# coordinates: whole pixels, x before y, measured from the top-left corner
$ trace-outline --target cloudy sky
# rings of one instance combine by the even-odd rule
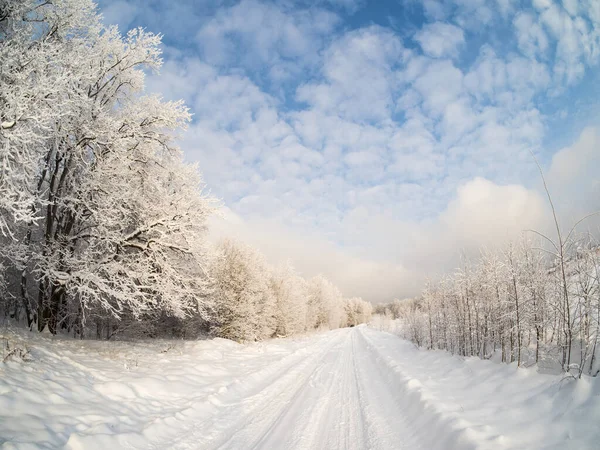
[[[149,90],[161,92],[166,99],[184,98],[194,113],[194,121],[181,144],[189,161],[197,161],[211,192],[223,201],[224,218],[214,221],[214,234],[234,235],[260,248],[274,264],[289,258],[305,277],[323,272],[348,295],[358,295],[375,302],[415,295],[426,278],[453,269],[461,250],[468,253],[515,237],[526,228],[547,229],[549,216],[532,151],[544,168],[564,226],[568,226],[576,216],[600,208],[600,6],[599,0],[315,0],[281,1],[159,0],[102,0],[98,3],[107,23],[117,23],[122,31],[138,25],[164,35],[165,63],[160,75],[148,78]]]

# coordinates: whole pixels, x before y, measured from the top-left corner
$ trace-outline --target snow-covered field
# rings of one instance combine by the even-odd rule
[[[461,359],[442,352],[422,351],[393,335],[362,326],[297,338],[242,345],[220,339],[192,342],[155,341],[141,343],[78,341],[5,330],[2,344],[29,346],[30,354],[23,360],[12,357],[0,365],[0,445],[4,448],[175,448],[354,449],[549,448],[596,449],[600,440],[600,380],[587,378],[578,381],[475,359]]]

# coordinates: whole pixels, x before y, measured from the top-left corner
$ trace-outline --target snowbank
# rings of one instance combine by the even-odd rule
[[[531,449],[541,448],[598,449],[600,441],[600,379],[583,376],[582,380],[566,379],[561,375],[551,375],[536,373],[535,369],[517,369],[516,364],[510,366],[482,360],[476,357],[462,358],[443,351],[419,350],[411,343],[391,334],[363,327],[361,336],[374,356],[374,363],[386,367],[389,372],[389,380],[403,403],[414,427],[423,440],[424,448]]]
[[[11,357],[4,363],[0,363],[0,446],[6,449],[35,447],[100,449],[130,447],[147,448],[149,442],[168,442],[167,438],[180,432],[181,427],[211,414],[223,401],[224,395],[243,396],[240,388],[258,388],[251,380],[261,380],[285,366],[293,366],[322,343],[309,336],[244,346],[228,340],[219,339],[191,342],[161,340],[135,343],[69,340],[14,330],[0,333],[2,345],[28,347],[29,353],[25,361]]]

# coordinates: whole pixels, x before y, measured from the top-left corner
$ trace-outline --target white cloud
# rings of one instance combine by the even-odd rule
[[[482,178],[476,178],[459,187],[456,199],[449,203],[447,210],[440,216],[440,222],[452,239],[463,247],[473,251],[484,245],[503,242],[518,237],[523,230],[529,228],[539,228],[543,222],[545,210],[543,199],[538,193],[531,191],[520,185],[498,185]]]
[[[308,103],[311,107],[352,120],[362,121],[387,119],[393,106],[394,93],[397,88],[397,82],[394,72],[406,59],[409,53],[404,50],[400,39],[390,31],[379,27],[371,27],[351,32],[333,42],[325,52],[322,71],[324,80],[320,83],[308,83],[300,86],[297,92],[297,100]]]
[[[498,7],[499,10],[503,18],[509,17],[508,16],[512,13],[513,13],[518,6],[519,1],[517,0],[496,0]]]
[[[452,0],[456,7],[454,15],[455,22],[462,28],[472,30],[480,31],[485,27],[493,24],[496,13],[495,9],[496,5],[493,0]]]
[[[352,166],[358,166],[363,167],[369,165],[380,163],[380,159],[374,154],[366,151],[358,152],[351,152],[345,155],[344,159],[346,163]]]
[[[565,9],[549,0],[537,0],[533,2],[539,14],[525,13],[519,13],[513,21],[520,48],[524,55],[530,58],[540,58],[548,61],[554,52],[553,70],[555,87],[559,91],[579,81],[583,76],[587,66],[597,65],[600,54],[600,17],[596,16],[596,10],[590,5],[586,16],[584,8],[578,8],[576,4],[570,1],[564,3]]]
[[[541,25],[537,22],[534,15],[527,13],[519,13],[515,18],[513,22],[516,31],[520,50],[522,51],[524,55],[534,58],[539,56],[543,58],[547,56],[549,45],[549,41],[547,36]]]
[[[551,0],[533,0],[532,3],[533,7],[540,11],[544,10],[553,6],[553,1]]]
[[[205,60],[212,64],[222,66],[237,65],[259,73],[270,66],[269,79],[283,81],[300,72],[305,66],[314,63],[317,52],[321,49],[325,36],[333,31],[340,19],[333,13],[321,8],[311,8],[303,10],[291,10],[283,4],[273,4],[252,0],[244,0],[228,8],[220,9],[214,17],[199,29],[196,38]]]
[[[130,26],[137,14],[138,8],[133,4],[124,0],[119,0],[109,4],[108,6],[102,9],[102,13],[105,24],[119,24],[121,32],[127,30]]]
[[[436,22],[431,24],[427,24],[415,35],[415,39],[421,46],[425,54],[437,58],[450,56],[451,57],[457,56],[461,48],[465,42],[464,33],[462,29],[451,24],[439,22]]]
[[[547,180],[558,209],[566,226],[571,226],[576,218],[600,210],[600,179],[599,175],[600,169],[600,128],[587,127],[581,134],[575,143],[570,146],[560,150],[553,155],[550,167],[546,176]],[[599,223],[597,219],[591,223]],[[583,225],[588,226],[589,222]]]
[[[427,111],[435,116],[442,115],[447,105],[458,99],[464,91],[462,71],[455,66],[448,60],[432,61],[422,74],[417,78],[413,84],[414,88],[420,93],[424,100],[424,106]]]
[[[442,123],[441,125],[444,131],[445,139],[448,142],[455,142],[467,133],[477,127],[479,124],[480,117],[474,113],[469,100],[463,98],[446,105],[443,115]]]
[[[423,0],[423,7],[426,15],[434,20],[443,20],[447,18],[448,14],[448,9],[447,4],[441,1],[437,0]]]

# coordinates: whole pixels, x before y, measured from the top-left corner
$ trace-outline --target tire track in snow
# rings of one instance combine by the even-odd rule
[[[321,422],[327,426],[322,426],[320,432],[315,437],[312,448],[336,448],[343,449],[368,448],[367,436],[365,428],[366,424],[363,412],[363,407],[356,374],[354,340],[355,330],[348,330],[348,334],[343,348],[341,361],[335,376],[340,381],[333,383],[334,388],[330,395],[334,400],[334,407],[327,409],[327,421]]]
[[[328,333],[302,352],[297,352],[284,358],[286,363],[270,367],[253,374],[238,386],[220,395],[215,395],[213,401],[214,406],[206,416],[190,425],[186,431],[172,440],[154,448],[170,448],[177,449],[200,448],[204,449],[221,448],[252,448],[252,436],[259,434],[273,422],[294,396],[306,383],[313,374],[323,369],[322,359],[328,355],[331,348],[336,346],[345,337],[339,332],[333,335]],[[265,379],[257,380],[261,374],[265,375]]]
[[[360,337],[366,350],[363,354],[369,357],[371,367],[376,367],[380,377],[385,380],[388,387],[385,396],[380,396],[383,402],[390,399],[404,410],[404,417],[409,419],[406,427],[414,442],[419,442],[422,448],[437,449],[457,448],[468,450],[478,448],[477,443],[471,439],[467,428],[456,420],[440,412],[436,404],[436,399],[430,398],[423,390],[422,384],[417,380],[406,375],[402,369],[402,347],[398,345],[398,337],[365,328],[366,332],[361,330]],[[386,444],[380,448],[395,448]],[[381,434],[382,439],[386,436]]]
[[[234,449],[244,448],[263,449],[285,448],[290,449],[364,449],[419,448],[417,439],[403,416],[403,405],[390,390],[394,381],[385,377],[386,369],[378,366],[382,361],[374,358],[373,350],[364,341],[359,328],[339,330],[340,341],[329,347],[308,369],[301,378],[302,382],[284,390],[289,393],[293,390],[293,395],[285,395],[279,398],[270,389],[266,389],[261,403],[246,417],[247,423],[241,428],[237,425],[227,430],[230,437],[224,442],[209,448]]]
[[[358,359],[357,364],[358,373],[357,378],[362,394],[365,399],[363,412],[366,417],[369,434],[369,449],[402,449],[407,448],[414,449],[421,448],[421,439],[415,431],[409,416],[411,412],[399,386],[402,381],[394,377],[378,356],[377,352],[366,340],[360,327],[357,331],[356,343]]]
[[[276,407],[277,412],[270,424],[263,416],[237,433],[220,448],[227,449],[249,448],[264,449],[284,448],[303,449],[337,448],[342,449],[369,448],[365,427],[365,421],[357,377],[354,343],[354,333],[350,330],[341,330],[342,341],[330,348],[317,363],[310,375],[305,377],[303,382],[289,401]],[[272,401],[267,408],[274,408]]]
[[[265,379],[259,379],[255,373],[239,387],[219,395],[210,414],[192,424],[184,435],[180,435],[162,448],[186,449],[191,448],[234,450],[241,449],[354,449],[423,449],[420,431],[415,431],[412,418],[406,415],[415,413],[414,406],[406,394],[405,380],[399,377],[361,327],[330,332],[313,342],[304,353],[288,355],[279,364],[258,372],[258,376],[264,373]]]
[[[321,403],[318,395],[330,392],[337,377],[331,375],[338,365],[342,354],[336,354],[335,350],[344,345],[344,340],[338,345],[333,346],[323,357],[310,375],[296,392],[291,400],[283,405],[276,418],[260,435],[253,445],[247,447],[252,449],[287,448],[314,448],[307,440],[311,439],[315,434],[323,416],[332,399],[327,394]],[[237,448],[233,446],[228,448]]]

